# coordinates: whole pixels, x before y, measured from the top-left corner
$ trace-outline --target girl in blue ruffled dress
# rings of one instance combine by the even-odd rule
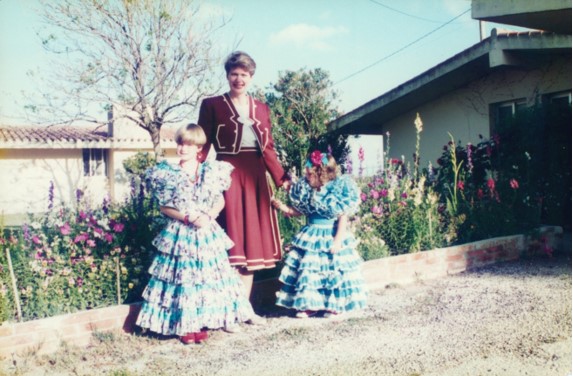
[[[291,206],[286,205],[278,200],[273,200],[273,206],[288,216],[306,215],[307,223],[294,238],[291,244],[291,249],[285,258],[284,265],[279,278],[283,285],[277,296],[276,304],[297,311],[296,317],[303,318],[323,314],[328,317],[364,308],[367,298],[365,283],[360,270],[363,261],[356,251],[357,241],[348,228],[349,215],[353,214],[358,210],[360,202],[360,192],[355,182],[347,175],[339,176],[337,163],[331,155],[314,150],[306,165],[306,176],[292,185],[289,194]]]
[[[230,332],[239,331],[238,324],[252,319],[254,312],[238,275],[229,264],[227,252],[234,244],[215,220],[224,205],[223,192],[230,187],[232,166],[225,162],[212,160],[200,163],[200,152],[207,139],[201,127],[191,123],[178,130],[175,136],[180,164],[173,164],[163,161],[147,171],[146,180],[159,204],[161,213],[166,217],[166,225],[152,243],[158,251],[149,269],[150,280],[142,296],[144,300],[136,324],[157,333],[178,336],[183,343],[200,343],[208,338],[207,329],[224,329]]]

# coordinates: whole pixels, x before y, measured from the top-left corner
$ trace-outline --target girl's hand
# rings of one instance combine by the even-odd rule
[[[342,241],[336,238],[334,238],[333,243],[331,247],[330,251],[332,254],[336,254],[338,252],[342,249]]]
[[[286,180],[286,182],[285,180],[281,187],[286,191],[288,192],[290,189],[292,182],[290,180]]]
[[[281,209],[284,205],[281,201],[273,197],[271,200],[271,203],[274,208],[278,210],[282,211]]]
[[[208,226],[211,221],[211,218],[206,214],[201,214],[196,220],[191,223],[195,226],[195,227],[200,228]]]

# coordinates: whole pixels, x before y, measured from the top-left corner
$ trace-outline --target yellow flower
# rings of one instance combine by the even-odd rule
[[[416,128],[416,132],[419,133],[421,133],[423,129],[423,123],[419,114],[418,112],[414,123]]]

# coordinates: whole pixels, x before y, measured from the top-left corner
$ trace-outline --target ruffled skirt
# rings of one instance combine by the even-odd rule
[[[184,335],[190,332],[198,332],[204,328],[214,329],[221,328],[249,320],[254,314],[252,307],[246,296],[241,280],[235,270],[230,266],[226,252],[233,244],[219,225],[214,221],[207,227],[200,229],[184,225],[178,221],[171,221],[163,231],[154,239],[153,244],[158,251],[149,269],[151,278],[142,295],[144,302],[136,322],[139,326],[164,335]]]
[[[305,226],[294,239],[292,243],[292,249],[287,255],[279,279],[284,284],[277,294],[277,305],[301,311],[308,310],[316,311],[323,310],[341,313],[366,307],[367,294],[364,280],[360,270],[363,261],[355,250],[357,242],[353,235],[349,233],[343,242],[342,249],[334,254],[330,252],[335,232],[334,220],[323,220]]]

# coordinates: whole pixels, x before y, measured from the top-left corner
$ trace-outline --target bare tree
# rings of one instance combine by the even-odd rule
[[[48,81],[47,90],[35,104],[27,106],[28,111],[51,124],[81,122],[108,123],[107,113],[113,105],[113,120],[124,118],[128,119],[147,131],[151,137],[156,155],[161,155],[160,130],[164,124],[181,122],[189,119],[202,97],[211,95],[219,90],[219,81],[213,79],[213,63],[218,61],[211,37],[215,31],[227,24],[225,19],[215,20],[201,17],[199,4],[193,0],[121,0],[115,1],[93,0],[42,0],[41,15],[48,25],[42,43],[47,50],[56,54],[57,63],[50,66],[50,74],[43,78]]]

